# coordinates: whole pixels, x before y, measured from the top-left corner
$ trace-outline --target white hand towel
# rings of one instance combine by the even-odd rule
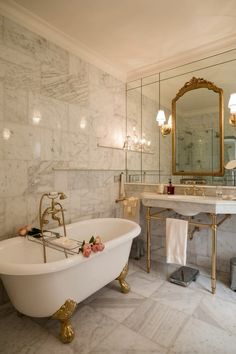
[[[125,198],[125,194],[124,181],[124,175],[123,171],[120,175],[120,186],[119,197],[122,198],[120,199]]]
[[[166,218],[166,241],[167,259],[167,263],[172,263],[177,264],[186,265],[187,238],[188,230],[188,221],[177,219]]]

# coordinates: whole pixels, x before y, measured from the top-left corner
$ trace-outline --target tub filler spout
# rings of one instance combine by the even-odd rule
[[[66,238],[66,231],[64,214],[64,210],[61,204],[55,199],[59,198],[61,200],[66,199],[66,195],[62,192],[50,192],[48,193],[44,193],[41,198],[40,200],[39,211],[39,221],[41,232],[43,248],[43,252],[44,262],[45,264],[47,261],[46,252],[46,248],[44,236],[44,225],[48,224],[49,222],[48,218],[50,215],[52,219],[57,221],[59,226],[63,226],[64,235]],[[42,211],[43,201],[45,197],[46,197],[51,200],[51,206],[46,208],[44,211]],[[61,217],[57,216],[60,212],[61,216]]]

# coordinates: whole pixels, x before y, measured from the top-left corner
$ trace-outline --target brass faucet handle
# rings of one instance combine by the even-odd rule
[[[184,195],[190,195],[191,194],[190,191],[191,193],[191,188],[189,187],[185,187],[184,190]]]
[[[196,192],[198,192],[202,195],[200,196],[205,196],[205,192],[203,187],[198,187],[200,188],[196,188]]]

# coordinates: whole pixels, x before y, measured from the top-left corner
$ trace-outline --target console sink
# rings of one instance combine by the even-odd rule
[[[203,212],[209,213],[222,214],[229,213],[236,214],[236,201],[230,200],[225,200],[217,198],[213,196],[205,196],[183,195],[166,195],[162,194],[150,193],[146,192],[141,194],[142,202],[145,206],[167,208],[173,210],[179,214],[186,216],[193,216]]]

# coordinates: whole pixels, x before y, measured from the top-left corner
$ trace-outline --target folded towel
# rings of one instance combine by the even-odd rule
[[[140,202],[138,198],[134,197],[132,197],[125,199],[123,202],[123,217],[125,218],[136,222],[139,223],[139,222]]]
[[[120,185],[119,196],[121,199],[125,197],[125,193],[124,180],[124,174],[123,171],[120,175]]]
[[[187,238],[188,230],[188,221],[177,219],[166,218],[166,241],[167,259],[167,263],[172,263],[177,264],[186,265]]]

